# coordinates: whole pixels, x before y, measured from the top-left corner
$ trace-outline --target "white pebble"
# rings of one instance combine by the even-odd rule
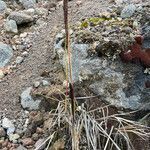
[[[40,86],[40,82],[39,81],[35,81],[37,82],[34,82],[34,87],[36,88]]]
[[[42,85],[44,86],[48,86],[49,84],[50,83],[46,80],[42,80]]]
[[[25,33],[21,33],[20,36],[21,38],[25,38],[27,36],[27,32],[23,32]]]
[[[26,51],[25,50],[22,54],[22,56],[27,57],[29,53]]]
[[[0,79],[1,79],[5,76],[3,71],[1,69],[0,71]]]
[[[23,61],[23,57],[19,56],[16,58],[16,64],[21,64]]]

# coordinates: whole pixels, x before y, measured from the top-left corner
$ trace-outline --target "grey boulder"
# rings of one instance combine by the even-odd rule
[[[101,100],[105,101],[110,104],[114,106],[129,109],[135,110],[139,109],[146,110],[150,110],[150,102],[149,87],[146,91],[145,86],[145,81],[150,81],[150,76],[143,73],[141,66],[133,64],[126,64],[122,63],[119,59],[113,62],[105,57],[99,57],[96,55],[91,55],[90,50],[90,44],[86,44],[82,43],[80,44],[72,43],[71,47],[72,51],[71,55],[72,65],[72,80],[77,86],[82,88],[85,83],[87,84],[86,88],[91,91],[95,94],[100,96]],[[63,67],[66,72],[66,60],[68,60],[64,48],[63,49],[64,40],[62,36],[56,36],[56,41],[54,51],[58,56],[60,63]]]
[[[10,13],[10,16],[9,14],[8,19],[11,19],[16,21],[17,25],[19,25],[32,22],[34,20],[32,16],[26,14],[22,11],[17,11],[19,12],[14,12]]]

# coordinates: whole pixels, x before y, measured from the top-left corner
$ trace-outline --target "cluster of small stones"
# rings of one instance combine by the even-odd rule
[[[60,93],[57,93],[58,88],[60,89],[60,87],[56,87],[54,89],[54,85],[52,85],[50,90],[50,84],[51,84],[48,80],[40,78],[40,79],[35,80],[35,82],[33,82],[33,86],[28,88],[23,91],[20,97],[21,97],[21,101],[22,107],[25,109],[20,112],[16,112],[16,114],[15,118],[9,120],[6,109],[5,113],[1,114],[0,123],[0,149],[9,150],[20,150],[35,149],[41,146],[40,150],[41,149],[45,149],[47,144],[42,145],[49,135],[51,133],[49,129],[51,128],[52,120],[48,110],[49,110],[53,109],[57,107],[58,103],[51,103],[49,100],[49,103],[43,104],[39,103],[38,105],[36,98],[40,95],[43,99],[43,94],[51,97],[54,93],[55,97],[56,92],[60,97]],[[56,141],[56,145],[55,146],[59,145],[63,146],[65,144],[61,145],[60,142],[62,143],[62,141]],[[29,93],[27,92],[30,88],[31,90]],[[43,105],[46,107],[41,107],[39,106]],[[48,92],[53,91],[51,94]],[[46,108],[48,109],[46,112]]]
[[[28,111],[23,112],[22,110],[21,115],[22,116],[21,118],[19,114],[12,120],[8,119],[10,118],[4,117],[2,118],[0,124],[0,149],[7,150],[20,150],[35,149],[41,146],[41,145],[43,146],[39,149],[43,149],[46,148],[46,144],[42,145],[50,133],[49,128],[51,127],[51,123],[52,119],[48,114],[48,113],[37,111],[32,111],[28,112]],[[19,116],[20,118],[18,119],[17,117]]]

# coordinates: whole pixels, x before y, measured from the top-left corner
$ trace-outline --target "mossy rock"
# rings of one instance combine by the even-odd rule
[[[90,25],[95,26],[107,20],[111,20],[112,18],[96,17],[91,18],[85,19],[84,22],[83,20],[80,27],[83,28],[88,28]]]

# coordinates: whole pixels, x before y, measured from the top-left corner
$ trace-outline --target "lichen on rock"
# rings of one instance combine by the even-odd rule
[[[96,44],[95,49],[99,56],[106,56],[111,59],[113,58],[114,59],[118,57],[120,52],[127,48],[128,46],[134,42],[134,35],[138,34],[137,33],[136,29],[134,29],[133,24],[134,21],[131,19],[127,19],[123,20],[116,15],[114,17],[110,17],[112,15],[109,15],[109,17],[103,17],[104,18],[98,17],[88,18],[81,22],[80,27],[77,28],[75,32],[75,34],[76,42],[81,43],[91,44],[91,45],[96,42]]]

